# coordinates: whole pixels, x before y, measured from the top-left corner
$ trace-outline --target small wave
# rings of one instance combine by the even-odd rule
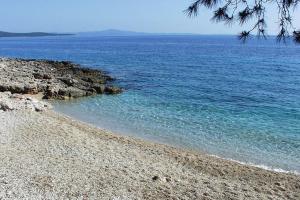
[[[210,155],[217,158],[218,158],[227,160],[238,163],[244,165],[255,167],[263,169],[270,171],[282,173],[287,173],[287,174],[289,173],[297,175],[300,175],[300,172],[296,170],[285,170],[280,168],[276,168],[268,166],[261,164],[255,164],[250,162],[246,162],[240,161],[233,159],[229,158],[225,158],[215,155]]]

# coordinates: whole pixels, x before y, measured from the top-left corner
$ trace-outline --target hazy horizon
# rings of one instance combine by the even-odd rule
[[[97,30],[86,31],[74,32],[47,32],[36,30],[35,32],[35,30],[27,32],[14,32],[7,30],[0,30],[0,32],[4,32],[22,34],[22,33],[26,34],[31,33],[41,33],[60,34],[70,34],[74,35],[88,33],[98,33],[110,31],[115,31],[133,33],[149,35],[178,35],[178,36],[182,35],[201,36],[237,36],[237,33],[213,33],[209,34],[203,33],[197,33],[179,32],[141,32],[133,30],[125,30],[115,29],[111,28],[113,29]],[[274,34],[268,34],[267,37],[276,37],[276,35]],[[255,34],[251,34],[254,36],[255,36]]]
[[[239,32],[250,27],[240,27],[238,23],[228,27],[221,23],[211,23],[211,19],[213,11],[201,8],[198,17],[194,18],[188,18],[183,12],[190,4],[192,0],[169,0],[161,1],[155,0],[150,2],[143,0],[131,0],[125,1],[117,0],[111,1],[103,0],[105,1],[90,0],[89,2],[76,0],[67,0],[63,1],[57,0],[46,1],[32,0],[23,1],[13,0],[8,1],[3,1],[0,10],[0,31],[25,33],[26,32],[46,32],[67,33],[90,32],[113,29],[139,32],[154,33],[185,33],[211,35],[235,35]],[[266,18],[268,22],[267,34],[275,36],[278,31],[277,17],[272,13],[278,13],[274,6],[269,6]],[[294,27],[300,27],[300,12],[294,11]]]

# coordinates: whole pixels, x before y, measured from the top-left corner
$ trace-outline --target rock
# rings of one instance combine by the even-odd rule
[[[5,59],[0,61],[1,74],[0,85],[0,92],[9,91],[20,94],[36,94],[39,92],[43,93],[45,99],[67,99],[71,97],[74,98],[99,94],[118,94],[123,90],[115,86],[110,86],[107,84],[115,79],[99,70],[84,68],[70,62],[64,61],[60,62],[56,61],[38,60],[7,59]]]
[[[63,100],[66,98],[63,96],[58,94],[59,89],[54,87],[47,86],[47,87],[44,93],[43,99],[52,99]]]
[[[34,78],[37,79],[52,79],[52,77],[48,74],[34,73],[33,74]]]
[[[36,112],[40,112],[44,111],[43,107],[39,106],[40,105],[35,105],[34,108]]]
[[[55,97],[55,92],[53,88],[50,88],[48,85],[47,88],[45,92],[44,93],[43,99],[51,99],[54,95]]]
[[[39,73],[33,73],[34,78],[37,79],[43,79],[43,75]]]
[[[8,102],[2,101],[0,101],[0,110],[6,111],[10,111],[14,109],[12,105]]]
[[[171,182],[171,178],[167,177],[165,179],[166,182]]]
[[[41,112],[51,108],[52,107],[45,102],[39,101],[31,97],[27,97],[23,95],[19,94],[12,94],[9,92],[3,92],[1,93],[0,94],[0,110],[6,112],[4,111],[21,110],[27,109],[39,112]]]
[[[3,92],[8,91],[8,86],[6,85],[0,85],[0,92]]]
[[[277,186],[281,186],[280,182],[275,182],[276,187]]]
[[[23,93],[26,94],[33,94],[31,95],[35,94],[38,94],[38,89],[36,85],[26,85],[25,87],[24,85],[24,89]]]
[[[69,88],[63,88],[59,89],[58,94],[59,95],[65,97],[72,98],[76,98],[80,97],[87,96],[87,92],[79,89],[77,88],[71,87],[67,87]]]
[[[10,91],[12,93],[24,93],[24,84],[23,86],[20,82],[20,84],[14,83],[15,84],[10,85],[8,90],[6,91]]]
[[[48,80],[53,78],[48,74],[44,74],[43,77],[43,79],[47,79]]]
[[[92,83],[96,83],[96,81],[89,77],[84,77],[80,79],[86,82]]]
[[[64,83],[69,86],[74,86],[75,83],[78,83],[78,81],[74,79],[67,77],[62,77],[57,79],[61,80],[63,83]]]
[[[11,98],[20,100],[24,99],[24,96],[20,94],[14,93],[16,94],[12,94],[8,96]]]
[[[101,84],[95,84],[91,87],[94,87],[92,88],[96,90],[95,91],[99,94],[103,94],[105,91],[105,85]]]
[[[83,89],[86,90],[88,93],[97,94],[97,92],[94,88],[91,88],[87,89]],[[79,89],[81,89],[80,87]]]
[[[156,176],[152,177],[152,179],[153,181],[157,181],[161,179],[160,178],[159,176]]]
[[[114,86],[106,86],[105,89],[105,93],[108,94],[117,94],[122,93],[122,89]]]

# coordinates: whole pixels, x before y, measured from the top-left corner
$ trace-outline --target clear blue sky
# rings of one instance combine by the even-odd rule
[[[0,0],[0,30],[15,32],[30,32],[34,31],[57,32],[68,32],[95,31],[107,29],[117,29],[138,31],[147,32],[160,32],[164,33],[168,32],[187,33],[216,34],[235,34],[243,29],[236,25],[230,28],[221,24],[216,24],[211,22],[212,11],[208,11],[203,8],[200,15],[196,18],[192,19],[187,18],[183,11],[191,2],[191,0]],[[272,8],[268,14],[268,20],[272,20],[268,27],[268,33],[272,34],[276,33],[277,24],[275,22],[277,12]],[[300,9],[298,9],[295,18],[295,25],[300,28]]]

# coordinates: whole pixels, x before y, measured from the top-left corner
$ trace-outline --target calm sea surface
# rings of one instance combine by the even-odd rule
[[[225,36],[158,36],[136,37],[70,37],[18,38],[0,38],[0,56],[28,58],[37,58],[63,60],[70,60],[82,65],[105,70],[118,79],[116,83],[127,89],[123,94],[115,96],[98,96],[80,99],[68,102],[55,102],[55,109],[79,119],[119,133],[156,141],[194,150],[198,150],[226,158],[271,168],[300,172],[300,47],[293,44],[280,45],[271,40],[250,41],[246,44],[241,44],[235,37]]]

